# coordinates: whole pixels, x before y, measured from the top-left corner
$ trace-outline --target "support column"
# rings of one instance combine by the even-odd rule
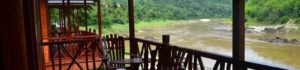
[[[48,24],[47,15],[48,17],[47,12],[47,3],[46,5],[47,1],[45,0],[40,0],[40,5],[39,3],[40,7],[40,11],[41,19],[42,35],[42,38],[48,38],[49,37],[48,34]],[[49,61],[50,57],[50,56],[49,52],[50,54],[49,49],[51,47],[47,46],[43,46],[44,52],[44,56],[45,62],[49,62],[50,60]],[[47,39],[45,39],[41,41],[45,42],[49,42],[48,41]]]
[[[84,0],[84,10],[85,22],[86,31],[88,31],[87,16],[87,9],[86,0]]]
[[[29,70],[28,57],[32,57],[31,56],[27,56],[26,36],[25,27],[24,21],[34,21],[32,20],[25,20],[24,15],[28,15],[28,13],[23,13],[29,11],[23,11],[24,8],[22,8],[22,1],[20,0],[5,0],[1,2],[3,3],[7,3],[4,5],[5,4],[1,4],[1,7],[6,11],[2,11],[1,15],[1,19],[2,23],[0,27],[0,31],[1,35],[0,38],[1,40],[0,47],[1,57],[0,55],[1,61],[0,59],[1,65],[1,70]],[[25,9],[29,7],[25,5]],[[29,19],[31,18],[27,18],[25,19]],[[32,47],[34,46],[29,46]]]
[[[72,30],[71,23],[71,11],[70,0],[67,0],[67,9],[68,13],[67,11],[68,19],[68,39],[71,40],[72,39],[72,35],[71,28]],[[73,53],[72,44],[69,44],[69,52],[72,54]]]
[[[32,0],[5,0],[1,2],[5,3],[7,4],[1,4],[1,8],[5,8],[6,11],[2,11],[1,16],[1,22],[6,24],[1,24],[0,29],[1,36],[0,37],[1,41],[0,42],[0,61],[2,65],[0,67],[1,70],[41,70],[42,64],[41,66],[43,60],[39,59],[38,48],[42,46],[39,46],[41,37],[42,36],[36,35],[42,33],[37,33],[37,28],[41,27],[36,25],[39,25],[40,21],[35,21],[40,19],[40,15],[36,13],[40,11],[41,10],[37,9],[40,5],[38,1]]]
[[[42,28],[42,38],[48,38],[48,24],[47,15],[48,17],[47,12],[47,5],[45,0],[40,0],[40,5],[39,3],[40,7],[41,18]]]
[[[65,21],[66,23],[65,19],[65,15],[66,17],[65,12],[65,0],[61,0],[63,1],[62,4],[63,2],[62,6],[63,8],[62,9],[62,13],[63,17],[62,15],[63,21],[63,28],[62,33],[63,31],[63,37],[66,37],[66,25]]]
[[[134,9],[133,0],[128,0],[128,5],[129,19],[129,30],[130,44],[130,54],[137,55],[138,49],[136,40],[134,39],[135,35],[135,31],[134,20]],[[135,57],[131,55],[131,58],[133,58]]]
[[[244,70],[244,63],[243,63],[245,59],[245,23],[244,18],[245,20],[244,13],[245,13],[244,10],[245,0],[233,0],[233,70]]]
[[[60,28],[58,29],[61,29],[63,25],[62,14],[62,8],[59,8],[59,16]]]
[[[71,37],[71,16],[70,18],[71,14],[71,9],[70,4],[70,0],[67,0],[67,10],[68,24],[68,36]]]
[[[98,27],[99,37],[103,36],[102,35],[101,21],[101,0],[98,0]]]
[[[79,8],[77,8],[76,10],[77,14],[76,12],[77,16],[77,31],[78,29],[77,33],[79,34],[80,28],[79,30],[80,25],[79,18],[79,10],[78,12]]]
[[[133,38],[135,38],[135,33],[134,18],[134,5],[133,0],[128,0],[128,10],[129,14],[128,12],[129,16],[129,30],[130,44],[130,55],[131,53],[130,58],[136,58],[135,55],[137,55],[139,48],[138,50],[137,41]],[[131,68],[133,68],[138,69],[139,65],[140,64],[131,64]]]

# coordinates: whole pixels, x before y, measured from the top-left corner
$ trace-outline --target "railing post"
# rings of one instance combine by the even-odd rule
[[[96,33],[96,30],[94,28],[93,33],[97,34]]]
[[[166,68],[169,68],[170,64],[171,52],[171,48],[169,47],[169,43],[170,39],[169,35],[163,35],[162,38],[163,44],[160,48],[159,53],[159,62],[158,66],[159,64],[158,70],[169,70]]]
[[[169,35],[163,35],[162,40],[164,45],[165,44],[169,44],[170,39]]]

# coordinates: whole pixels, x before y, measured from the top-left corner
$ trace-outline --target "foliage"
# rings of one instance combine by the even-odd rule
[[[135,22],[148,22],[154,20],[183,20],[190,19],[209,18],[225,18],[230,16],[232,11],[231,6],[232,0],[134,0],[134,6]],[[103,28],[110,28],[112,24],[127,24],[128,22],[128,5],[127,0],[101,0],[101,15],[102,17],[101,24]],[[87,9],[87,21],[88,25],[93,25],[97,24],[98,20],[98,16],[97,3],[93,5],[89,5]],[[58,13],[58,9],[51,9],[51,16],[52,22],[55,22],[59,23]],[[84,11],[81,7],[81,9],[79,9],[80,24],[84,26]],[[76,11],[76,8],[71,10]],[[78,15],[71,15],[76,17]],[[73,14],[77,14],[76,12]]]
[[[153,21],[148,22],[144,21],[141,21],[135,24],[135,29],[138,30],[149,29],[161,27],[165,26],[172,23],[172,24],[175,23],[179,23],[184,21],[178,20],[155,20]],[[105,36],[107,34],[115,34],[124,33],[128,33],[129,31],[129,24],[114,24],[109,27],[111,28],[106,28],[102,29],[102,35]],[[98,33],[98,25],[89,25],[88,28],[91,29],[96,29],[96,33]],[[80,30],[84,30],[85,29],[82,25],[80,28]]]
[[[295,21],[295,23],[300,24],[300,18],[296,18]]]
[[[264,23],[269,24],[281,24],[285,23],[291,19],[296,19],[300,18],[300,0],[248,0],[246,3],[245,14],[245,18],[246,16],[247,23],[250,22]]]

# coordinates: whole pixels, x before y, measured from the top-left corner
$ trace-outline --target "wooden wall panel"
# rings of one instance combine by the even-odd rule
[[[48,38],[48,19],[47,21],[48,17],[47,19],[48,15],[47,8],[47,4],[46,0],[40,0],[40,11],[41,15],[40,13],[41,17],[41,21],[42,33],[42,38]],[[49,46],[43,46],[44,50],[44,54],[45,62],[48,62],[50,58],[48,57],[50,56],[49,53]],[[48,42],[48,40],[43,40],[43,42]]]
[[[40,9],[41,17],[41,21],[42,25],[41,23],[42,27],[42,38],[48,38],[48,24],[47,15],[48,17],[47,12],[47,7],[46,0],[40,0]]]
[[[28,63],[27,58],[26,45],[25,30],[22,5],[22,1],[20,0],[3,0],[1,6],[0,6],[2,10],[0,14],[1,14],[1,19],[0,32],[1,36],[0,37],[2,41],[1,42],[1,51],[0,49],[2,61],[1,65],[3,65],[1,69],[2,70],[28,70]]]

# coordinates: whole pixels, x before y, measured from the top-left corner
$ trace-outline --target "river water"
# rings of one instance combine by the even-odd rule
[[[152,37],[160,41],[163,34],[169,34],[170,36],[170,43],[173,45],[177,45],[200,50],[230,56],[232,56],[232,35],[231,28],[232,27],[219,24],[219,23],[223,21],[217,20],[211,20],[213,21],[205,22],[201,22],[201,21],[190,23],[171,24],[165,27],[161,28],[155,28],[145,31],[139,32],[137,33],[137,37],[142,37],[140,38],[148,37]],[[300,53],[300,45],[288,44],[270,43],[258,40],[259,39],[272,38],[278,36],[282,37],[283,38],[294,39],[298,39],[299,41],[300,35],[300,34],[246,34],[246,38],[245,55],[246,60],[261,62],[269,64],[292,67],[293,68],[300,69],[300,59],[299,61]],[[209,66],[213,66],[213,62],[207,62]]]

